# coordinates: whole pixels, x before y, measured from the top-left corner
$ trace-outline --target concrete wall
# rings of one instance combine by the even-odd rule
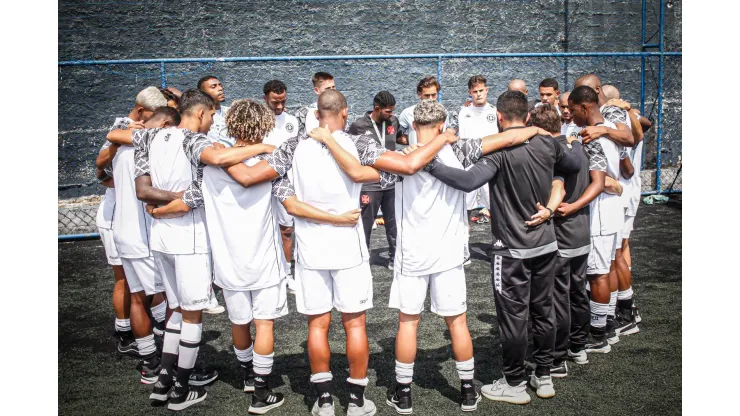
[[[240,56],[497,52],[640,51],[641,1],[563,1],[545,0],[493,1],[383,1],[375,0],[353,1],[318,0],[312,1],[121,1],[60,1],[59,6],[59,60]],[[415,85],[424,75],[437,75],[437,60],[387,60],[379,61],[335,61],[192,64],[167,65],[167,83],[182,90],[193,87],[199,77],[212,73],[223,80],[229,100],[244,97],[259,98],[263,83],[272,78],[282,79],[289,88],[289,107],[295,109],[316,99],[309,79],[315,71],[322,70],[335,74],[337,87],[347,95],[351,113],[360,114],[369,108],[375,92],[385,88],[395,95],[400,109],[416,102]],[[59,198],[63,198],[102,192],[94,179],[94,158],[114,117],[129,113],[135,94],[146,85],[160,85],[159,65],[118,65],[120,66],[59,67]],[[520,77],[528,82],[531,99],[536,97],[536,85],[541,79],[552,75],[569,89],[577,75],[595,71],[604,81],[617,84],[624,98],[636,103],[640,100],[640,59],[591,58],[565,59],[548,58],[520,59],[446,60],[443,64],[443,103],[453,111],[466,97],[466,79],[480,72],[489,79],[490,101],[503,91],[511,78]],[[674,59],[666,77],[672,90],[666,93],[666,143],[661,147],[663,160],[672,163],[681,152],[680,59]],[[666,50],[681,50],[681,4],[677,2],[666,14]],[[655,137],[647,136],[645,166],[654,167],[656,154]],[[647,111],[654,100],[655,86],[651,79],[648,83]],[[650,1],[648,31],[656,29],[652,13],[658,2]],[[564,42],[566,29],[565,8],[567,3],[568,43]],[[657,71],[657,59],[648,63]]]

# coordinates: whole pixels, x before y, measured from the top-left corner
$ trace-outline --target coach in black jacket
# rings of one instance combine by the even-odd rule
[[[541,398],[553,397],[555,393],[550,376],[555,338],[555,331],[552,298],[557,249],[555,230],[550,221],[531,228],[525,224],[538,203],[546,204],[549,199],[555,167],[562,172],[577,172],[584,161],[580,143],[574,142],[570,151],[559,146],[551,136],[536,136],[528,142],[480,158],[468,171],[449,167],[435,161],[429,168],[431,174],[452,187],[469,193],[489,181],[492,212],[496,213],[491,222],[493,242],[492,280],[503,353],[503,368],[504,378],[482,388],[482,392],[488,399],[516,403],[526,403],[530,400],[525,388],[527,379],[524,363],[527,346],[527,320],[533,321],[535,374],[530,380]],[[508,91],[499,96],[496,107],[500,131],[524,127],[529,117],[526,97],[519,91]]]

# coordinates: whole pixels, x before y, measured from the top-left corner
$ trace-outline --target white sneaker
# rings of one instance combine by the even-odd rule
[[[538,377],[533,374],[530,378],[530,385],[536,389],[537,396],[544,399],[551,398],[555,396],[555,392],[554,387],[551,376],[544,376]]]
[[[570,349],[568,349],[567,353],[568,357],[574,361],[577,364],[581,365],[588,364],[588,358],[586,350],[584,349],[578,351],[574,351]]]
[[[311,412],[312,416],[334,416],[335,412],[334,403],[326,403],[319,408],[318,399],[314,404]]]
[[[347,409],[347,416],[373,416],[377,413],[377,408],[373,402],[366,398],[364,398],[364,404],[362,408],[361,408],[355,404],[350,402]]]
[[[482,386],[481,390],[481,394],[488,399],[515,404],[527,404],[531,401],[531,397],[526,391],[526,381],[521,382],[518,386],[509,386],[504,377],[491,384]]]
[[[225,312],[225,308],[222,306],[218,304],[217,305],[211,308],[205,309],[204,308],[203,313],[212,314],[219,314]]]
[[[464,261],[463,266],[467,266],[471,264],[472,263],[470,257],[466,257]]]

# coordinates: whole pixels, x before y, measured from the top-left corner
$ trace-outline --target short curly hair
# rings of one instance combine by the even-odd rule
[[[274,113],[264,105],[248,99],[241,99],[233,102],[229,109],[225,120],[229,136],[249,142],[254,143],[261,143],[265,137],[275,126],[275,120]]]

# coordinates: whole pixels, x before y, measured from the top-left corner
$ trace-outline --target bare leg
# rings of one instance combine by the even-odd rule
[[[357,379],[364,379],[367,375],[367,371],[369,359],[369,347],[366,330],[366,313],[364,311],[356,313],[342,313],[342,318],[343,324],[346,334],[346,347],[350,378]]]
[[[115,315],[117,319],[130,319],[131,297],[128,285],[127,285],[123,266],[118,265],[116,266],[112,266],[114,274],[115,281],[112,299]]]
[[[402,363],[409,364],[414,362],[417,349],[417,332],[420,319],[420,315],[410,315],[399,311],[399,326],[395,344],[396,356],[396,360]]]
[[[250,327],[250,323],[241,325],[233,324],[232,322],[232,342],[235,348],[239,350],[246,350],[251,346],[253,341],[251,336]]]
[[[466,313],[459,314],[461,315],[445,317],[445,321],[450,331],[453,353],[455,360],[459,362],[466,361],[473,358],[473,349],[472,340],[467,326]]]
[[[149,307],[149,301],[144,291],[142,291],[131,294],[131,327],[135,338],[142,338],[152,334],[152,324],[147,311]]]
[[[308,352],[311,370],[311,374],[315,374],[330,371],[330,357],[331,353],[328,341],[328,336],[331,320],[331,313],[329,312],[319,315],[312,315],[308,316]]]
[[[269,320],[255,319],[254,321],[256,329],[256,334],[254,344],[254,352],[261,355],[268,355],[273,353],[274,349],[274,320]]]
[[[623,239],[622,242],[622,255],[624,259],[627,264],[627,266],[631,268],[632,264],[630,248],[629,241],[629,239]]]
[[[292,239],[293,227],[286,227],[281,225],[279,226],[281,235],[283,249],[286,261],[290,267],[292,255]]]

